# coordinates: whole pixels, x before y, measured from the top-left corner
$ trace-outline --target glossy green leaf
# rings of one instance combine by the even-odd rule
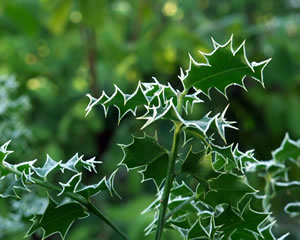
[[[11,164],[5,161],[6,156],[10,153],[7,149],[8,142],[1,147],[0,156],[2,158],[0,167],[2,176],[0,179],[1,185],[4,187],[0,189],[0,197],[4,198],[11,197],[19,197],[16,190],[30,191],[25,184],[36,184],[36,182],[41,180],[47,184],[47,177],[50,173],[57,172],[56,170],[60,170],[63,174],[66,170],[72,173],[72,174],[69,180],[65,183],[59,183],[61,190],[57,195],[61,195],[68,192],[78,194],[86,198],[92,197],[97,194],[102,190],[106,190],[110,192],[110,194],[114,194],[118,195],[114,189],[113,183],[115,174],[116,174],[117,170],[110,175],[108,179],[105,177],[101,179],[98,183],[86,185],[82,183],[82,170],[85,169],[91,172],[97,173],[96,168],[96,164],[102,163],[99,161],[95,161],[95,158],[85,160],[83,157],[76,154],[64,163],[55,161],[48,154],[46,161],[42,167],[35,167],[36,160],[15,164]]]
[[[62,205],[58,205],[54,200],[49,197],[48,205],[45,211],[42,215],[37,215],[32,219],[33,223],[29,231],[28,230],[27,236],[31,235],[39,229],[41,228],[43,231],[43,238],[46,238],[56,233],[60,235],[62,239],[65,239],[67,233],[69,229],[75,220],[85,218],[89,215],[84,208],[80,204],[73,202],[67,203]]]
[[[38,176],[44,178],[46,180],[47,175],[54,170],[54,169],[59,168],[61,161],[59,162],[57,162],[54,160],[48,155],[47,154],[47,158],[45,163],[43,167],[39,168],[41,167],[36,168],[34,167],[33,169]]]
[[[197,153],[193,153],[191,148],[188,154],[185,159],[184,163],[183,163],[181,171],[189,174],[192,175],[198,179],[205,180],[207,180],[214,177],[216,177],[221,173],[217,173],[215,169],[214,168],[212,161],[212,157],[211,153],[206,154],[206,150],[201,151]]]
[[[3,175],[4,176],[10,173],[5,167],[5,166],[9,163],[5,162],[5,160],[9,154],[13,152],[14,151],[11,151],[7,150],[8,144],[9,146],[10,141],[7,142],[0,147],[0,179]]]
[[[128,145],[120,145],[124,153],[124,157],[121,163],[127,167],[127,169],[131,169],[139,167],[144,167],[144,170],[140,171],[144,175],[144,179],[153,179],[158,186],[160,185],[165,176],[168,162],[168,153],[166,149],[159,144],[158,140],[156,135],[152,137],[145,134],[144,137],[133,137],[133,142]]]
[[[245,88],[243,81],[246,76],[252,77],[263,85],[263,70],[264,68],[270,60],[267,60],[259,63],[253,62],[250,64],[246,56],[245,44],[244,42],[234,51],[232,44],[233,40],[232,36],[229,41],[223,45],[214,42],[215,49],[210,54],[202,53],[207,63],[197,63],[190,55],[190,66],[185,75],[182,71],[180,78],[183,82],[185,89],[189,89],[193,87],[198,90],[200,90],[205,94],[209,96],[209,92],[212,87],[216,89],[226,96],[226,89],[231,85],[238,85]]]
[[[246,234],[249,238],[249,231],[256,233],[260,235],[260,228],[263,223],[269,215],[269,214],[252,210],[250,206],[250,201],[241,211],[235,210],[229,206],[216,218],[216,224],[221,225],[220,230],[224,232],[222,234],[224,239],[228,239],[231,235],[233,240],[235,236],[241,236],[241,234]]]
[[[273,152],[272,151],[272,156],[275,161],[281,163],[289,159],[291,159],[295,160],[300,159],[300,141],[297,142],[290,139],[288,134],[286,134],[284,139],[280,147]]]
[[[229,105],[228,105],[221,114],[217,114],[214,116],[210,116],[211,112],[208,113],[203,117],[199,120],[186,120],[180,119],[181,123],[185,124],[184,130],[195,138],[201,139],[206,138],[204,139],[209,139],[209,136],[207,136],[208,131],[211,130],[216,131],[216,133],[220,136],[222,140],[226,143],[225,130],[227,128],[229,128],[237,130],[237,128],[232,125],[236,123],[233,121],[227,121],[225,118],[225,114],[227,109]]]
[[[115,86],[115,90],[113,94],[109,97],[103,92],[101,96],[102,97],[96,98],[92,97],[91,95],[87,94],[90,100],[89,104],[86,109],[87,114],[91,111],[93,107],[99,104],[103,106],[106,115],[110,106],[114,106],[118,109],[119,113],[118,121],[119,121],[129,112],[131,112],[134,116],[136,115],[137,107],[140,106],[148,105],[149,103],[149,98],[146,94],[146,92],[143,88],[140,82],[139,83],[134,93],[130,94],[126,94],[121,91],[117,86]]]
[[[246,194],[252,194],[257,191],[251,187],[246,181],[246,178],[243,176],[236,176],[228,173],[226,174],[221,174],[218,178],[209,180],[209,185],[211,190],[205,195],[203,200],[208,204],[214,207],[220,204],[226,203],[231,205],[235,207],[238,207],[239,202],[244,198]]]
[[[0,178],[0,197],[3,198],[7,198],[11,197],[16,198],[20,198],[20,196],[18,194],[18,189],[20,190],[29,191],[29,190],[25,185],[23,181],[23,178],[15,176],[13,173],[9,174],[4,177]]]
[[[106,177],[102,178],[98,183],[94,184],[84,185],[82,182],[82,174],[81,172],[71,177],[68,182],[59,184],[63,187],[61,191],[58,195],[61,195],[67,192],[70,192],[78,194],[82,196],[87,199],[99,193],[100,191],[105,190],[109,191],[111,194],[113,193],[117,194],[114,189],[113,184],[114,178],[116,171],[112,173],[108,179],[106,179]]]
[[[195,222],[191,229],[189,231],[188,235],[188,239],[195,240],[200,239],[213,239],[218,238],[216,234],[221,227],[222,226],[216,226],[215,221],[215,217],[214,215],[210,215],[212,216],[202,219],[200,218],[199,220]],[[203,225],[202,221],[203,222],[208,222],[207,224]]]
[[[209,239],[209,234],[203,226],[202,226],[200,221],[197,221],[192,227],[189,231],[188,234],[188,239],[195,240],[205,239]]]
[[[146,180],[153,179],[155,183],[159,186],[163,181],[165,179],[167,166],[168,166],[169,155],[168,154],[164,154],[158,158],[157,159],[146,166],[145,169],[141,170],[140,173],[142,173],[144,182]]]

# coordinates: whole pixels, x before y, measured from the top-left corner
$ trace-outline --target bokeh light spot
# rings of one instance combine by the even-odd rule
[[[70,20],[74,23],[78,23],[81,22],[82,18],[82,14],[81,13],[77,11],[73,11],[70,16]]]
[[[163,11],[164,15],[169,16],[173,16],[177,13],[178,7],[177,9],[177,4],[174,2],[168,1],[168,2],[164,4],[163,9]]]
[[[85,90],[86,88],[87,90],[88,84],[86,80],[87,79],[85,79],[81,77],[76,77],[73,81],[73,86],[76,90],[81,91]]]
[[[171,63],[175,61],[176,59],[176,51],[173,47],[169,46],[169,48],[168,46],[164,52],[164,56],[167,61]]]
[[[26,86],[27,84],[27,88],[32,90],[36,90],[40,88],[41,87],[41,83],[40,79],[36,78],[32,78],[28,80]]]

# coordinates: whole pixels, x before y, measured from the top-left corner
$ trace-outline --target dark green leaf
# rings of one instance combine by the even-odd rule
[[[191,148],[182,166],[182,172],[184,172],[194,176],[198,179],[205,180],[207,180],[214,177],[216,177],[221,173],[217,173],[215,169],[214,168],[212,161],[212,157],[211,153],[206,154],[206,150],[200,151],[202,152],[194,153],[192,152]]]
[[[273,159],[277,162],[281,163],[289,159],[297,160],[300,156],[300,141],[296,142],[290,139],[288,134],[286,134],[284,139],[280,147],[273,152],[272,153]]]
[[[120,145],[124,153],[124,157],[121,163],[125,165],[129,169],[130,169],[146,165],[151,163],[155,161],[161,157],[162,155],[167,154],[167,150],[161,146],[158,142],[157,136],[156,135],[152,137],[145,134],[144,137],[137,137],[133,136],[133,142],[127,145]]]
[[[141,174],[142,172],[144,179],[144,180],[153,179],[154,179],[154,182],[159,186],[165,178],[166,176],[166,170],[168,166],[169,155],[168,154],[164,154],[161,156],[156,160],[146,166],[145,169],[140,171]]]
[[[48,174],[55,169],[60,167],[61,161],[57,162],[54,160],[48,155],[47,154],[47,158],[45,163],[43,167],[41,168],[36,168],[34,167],[33,169],[38,176],[43,178],[46,179]]]
[[[32,219],[33,223],[30,229],[27,234],[27,236],[32,234],[42,227],[43,231],[43,238],[46,238],[56,233],[59,233],[62,239],[65,239],[67,233],[69,229],[75,220],[85,218],[89,215],[84,208],[80,204],[73,202],[68,203],[61,205],[57,205],[57,203],[49,197],[48,207],[42,215],[37,215]]]
[[[239,202],[244,198],[246,194],[252,194],[256,192],[252,187],[248,185],[244,176],[237,176],[227,173],[219,176],[218,178],[209,180],[209,185],[211,189],[204,197],[204,201],[208,204],[214,207],[220,204],[226,203],[231,205],[235,207],[238,207]]]
[[[216,224],[221,225],[220,231],[223,231],[224,239],[228,239],[233,233],[233,237],[236,234],[240,236],[245,233],[247,236],[249,231],[260,234],[260,229],[259,229],[261,225],[270,214],[255,211],[250,208],[250,203],[249,201],[242,211],[238,211],[229,206],[216,218]]]
[[[268,60],[258,63],[254,62],[250,63],[246,57],[245,46],[244,42],[239,46],[237,50],[233,50],[232,43],[232,36],[227,43],[223,45],[214,42],[215,49],[209,54],[202,53],[208,62],[204,63],[198,63],[190,56],[190,66],[185,76],[183,73],[180,77],[183,82],[184,87],[187,89],[193,87],[198,90],[200,90],[204,93],[209,96],[209,91],[211,88],[215,88],[226,96],[226,90],[229,85],[238,85],[245,88],[243,81],[246,76],[252,77],[263,85],[263,77],[262,72],[264,68],[270,60]]]
[[[0,197],[3,198],[13,197],[14,198],[20,198],[17,192],[17,189],[28,191],[29,191],[27,187],[25,185],[23,181],[23,178],[19,177],[12,173],[0,178]]]
[[[0,179],[3,175],[4,176],[10,173],[5,167],[9,164],[8,163],[4,161],[8,155],[14,151],[11,151],[7,150],[8,144],[9,146],[10,141],[9,141],[7,142],[0,147]]]
[[[157,136],[151,137],[145,134],[144,137],[133,137],[133,142],[128,145],[120,145],[124,153],[124,157],[121,163],[125,165],[129,169],[145,166],[146,168],[140,172],[144,175],[144,180],[148,179],[153,178],[157,185],[159,186],[164,178],[165,178],[168,161],[168,154],[167,150],[158,143]]]

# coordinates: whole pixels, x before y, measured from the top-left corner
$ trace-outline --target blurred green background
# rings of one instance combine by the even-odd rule
[[[84,110],[88,103],[87,92],[98,98],[103,90],[111,94],[116,83],[124,92],[132,92],[140,81],[152,81],[153,76],[163,83],[170,82],[174,87],[181,88],[177,76],[182,68],[187,69],[189,61],[188,52],[198,61],[204,61],[197,51],[210,52],[213,48],[211,37],[224,44],[233,33],[235,49],[246,39],[247,58],[251,61],[261,61],[271,57],[273,58],[265,70],[265,90],[255,81],[245,81],[249,93],[240,88],[229,87],[228,94],[230,104],[227,119],[236,120],[240,131],[228,131],[229,143],[238,141],[241,150],[256,149],[257,159],[271,159],[271,150],[278,147],[286,131],[294,139],[300,139],[300,0],[229,0],[197,0],[193,1],[175,0],[163,1],[127,0],[0,0],[0,138],[1,144],[12,138],[11,149],[16,152],[10,156],[11,161],[31,160],[37,158],[43,163],[47,153],[55,160],[66,160],[77,152],[88,157],[95,156],[104,163],[98,169],[100,176],[111,173],[122,158],[122,152],[116,143],[131,143],[130,133],[142,134],[138,130],[142,123],[129,116],[117,126],[117,110],[111,110],[106,120],[101,108],[94,109],[86,118]],[[111,199],[105,192],[95,199],[96,204],[134,239],[152,239],[153,236],[143,237],[143,228],[151,222],[153,216],[139,214],[154,198],[155,188],[151,182],[140,184],[141,176],[136,172],[127,173],[122,167],[116,177],[116,188],[123,200]],[[0,239],[12,240],[22,239],[28,226],[27,220],[31,218],[26,203],[36,201],[35,208],[44,205],[43,198],[30,199],[29,195],[21,205],[16,201],[0,200]],[[74,224],[66,239],[71,240],[118,239],[109,227],[92,217]],[[212,90],[212,100],[205,98],[206,104],[194,107],[196,117],[210,110],[221,111],[229,102],[216,91]],[[296,232],[288,239],[300,239],[293,223],[286,222],[284,215],[277,221],[282,224],[282,231]],[[168,146],[170,140],[166,129],[161,125],[154,125],[160,130],[159,137]],[[167,233],[165,239],[178,239],[177,235]],[[22,219],[18,219],[13,213],[22,210]],[[26,239],[41,239],[38,234]],[[90,180],[98,176],[87,176]],[[50,239],[59,239],[55,235]]]

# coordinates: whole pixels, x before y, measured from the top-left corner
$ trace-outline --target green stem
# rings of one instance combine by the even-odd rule
[[[164,227],[165,221],[170,192],[174,178],[174,169],[178,150],[179,144],[180,133],[183,126],[181,123],[174,123],[175,125],[172,147],[171,151],[169,155],[169,159],[167,171],[166,180],[163,193],[161,205],[159,211],[159,216],[158,220],[156,233],[155,240],[160,240],[161,238]],[[182,114],[183,101],[189,89],[184,89],[184,90],[178,97],[177,111],[181,114]]]
[[[209,142],[205,137],[200,134],[196,132],[192,132],[192,134],[198,138],[200,138],[204,143],[207,147],[211,149],[212,148]],[[191,132],[189,130],[186,131]]]
[[[162,201],[159,212],[159,216],[157,225],[157,229],[156,233],[155,240],[160,240],[161,238],[165,222],[165,217],[167,209],[170,191],[173,182],[174,176],[174,168],[177,154],[178,150],[180,133],[181,131],[182,126],[181,124],[179,125],[175,125],[175,127],[173,139],[172,151],[170,152],[168,165],[167,172],[166,180],[163,194]]]
[[[182,110],[184,97],[185,97],[188,92],[188,89],[184,89],[184,90],[178,97],[177,112],[178,110],[179,114],[182,114]]]
[[[165,222],[173,215],[177,212],[179,211],[187,205],[194,200],[198,198],[198,195],[196,194],[187,199],[183,202],[180,204],[166,215],[165,220]]]
[[[89,201],[80,195],[74,193],[68,192],[65,193],[65,195],[83,205],[88,210],[102,220],[114,230],[125,240],[129,240],[129,237],[124,233],[112,222],[99,210]],[[58,187],[52,184],[33,177],[31,177],[32,181],[38,185],[52,190],[57,192],[61,192],[61,188]],[[2,167],[19,176],[19,177],[23,176],[21,172],[8,166],[3,164],[1,167]]]

